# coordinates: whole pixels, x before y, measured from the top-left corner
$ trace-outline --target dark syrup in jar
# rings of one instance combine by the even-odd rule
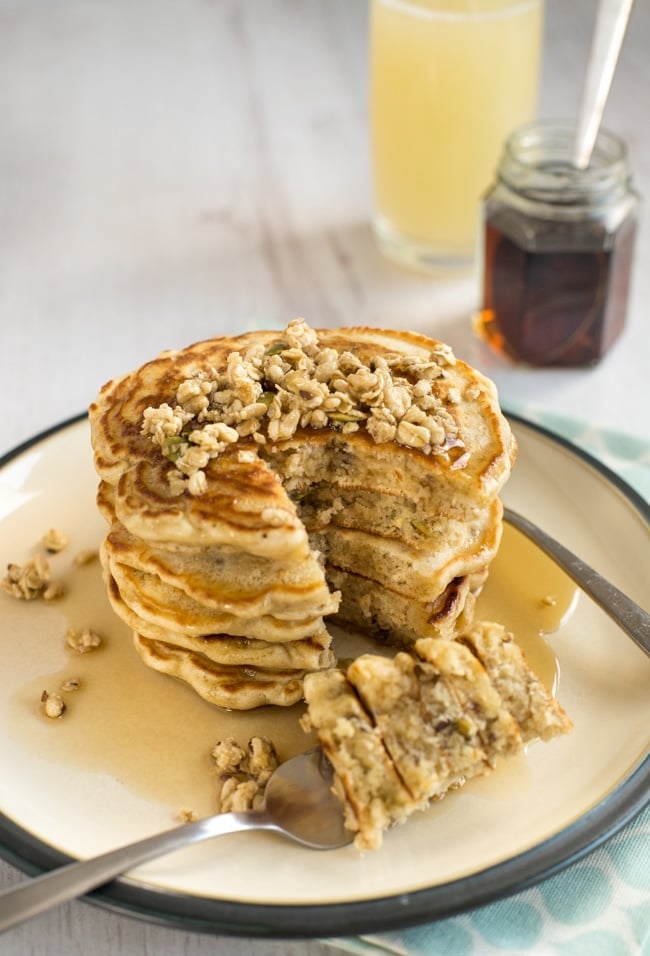
[[[485,256],[483,306],[478,319],[478,331],[497,351],[532,365],[585,366],[599,361],[623,330],[628,296],[630,271],[636,224],[630,222],[619,233],[609,247],[555,250],[556,251],[524,249],[488,220],[485,227]]]
[[[481,307],[475,322],[476,332],[500,353],[534,366],[590,366],[599,361],[622,332],[625,322],[637,218],[638,196],[631,187],[625,146],[616,136],[600,130],[589,165],[580,169],[573,164],[574,130],[569,126],[551,123],[534,123],[516,130],[505,144],[495,182],[483,199],[483,285]]]

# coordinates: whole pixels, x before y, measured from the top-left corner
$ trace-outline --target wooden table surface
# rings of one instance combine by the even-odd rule
[[[86,408],[103,382],[172,346],[262,324],[279,327],[298,314],[317,326],[360,324],[413,328],[450,342],[457,353],[496,379],[504,406],[555,412],[650,439],[648,364],[650,357],[650,212],[643,205],[626,333],[605,360],[593,370],[525,370],[497,358],[472,336],[469,318],[477,300],[475,275],[435,280],[401,270],[379,256],[369,228],[371,202],[367,131],[367,7],[364,0],[117,0],[0,0],[0,380],[6,411],[0,423],[0,453]],[[7,956],[48,953],[267,956],[323,956],[335,950],[312,939],[294,942],[210,937],[147,924],[76,901],[0,937],[0,953]],[[636,188],[650,197],[650,129],[646,110],[650,78],[650,4],[637,3],[606,113],[606,125],[627,140]],[[565,119],[576,115],[594,14],[595,0],[548,0],[541,116]],[[0,886],[23,878],[10,864],[0,863]]]

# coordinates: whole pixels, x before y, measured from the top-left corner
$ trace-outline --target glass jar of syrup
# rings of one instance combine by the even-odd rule
[[[639,200],[630,183],[625,144],[607,131],[600,131],[588,166],[580,170],[571,161],[576,132],[571,126],[554,123],[535,123],[516,130],[506,142],[495,183],[483,200],[483,280],[482,307],[475,324],[477,333],[498,351],[524,363],[539,366],[584,366],[596,364],[620,334],[624,326]]]

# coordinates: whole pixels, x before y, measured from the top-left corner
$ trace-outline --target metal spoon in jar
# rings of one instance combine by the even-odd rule
[[[8,890],[0,895],[0,933],[48,909],[89,892],[138,865],[185,846],[217,836],[245,830],[268,830],[282,834],[307,847],[323,850],[341,847],[351,843],[352,833],[344,828],[342,803],[332,792],[332,768],[318,748],[297,756],[280,765],[270,778],[266,787],[263,809],[236,813],[225,813],[188,823],[87,860],[71,863]]]
[[[583,169],[588,166],[596,139],[632,8],[633,0],[600,0],[578,120],[573,162],[578,169]]]

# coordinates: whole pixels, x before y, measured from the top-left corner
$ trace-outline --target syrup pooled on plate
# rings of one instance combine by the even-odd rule
[[[313,742],[299,727],[302,704],[288,708],[266,707],[248,712],[217,710],[185,685],[146,667],[136,655],[129,630],[112,612],[106,596],[98,562],[68,574],[66,595],[54,605],[8,601],[14,631],[20,635],[13,649],[3,648],[3,666],[15,667],[30,675],[11,703],[11,733],[21,747],[49,761],[93,773],[108,773],[135,794],[170,807],[170,822],[185,807],[200,816],[215,812],[216,786],[210,752],[217,741],[232,735],[244,746],[253,735],[266,735],[276,743],[281,761],[309,748]],[[558,677],[557,658],[543,636],[559,629],[575,602],[576,588],[563,572],[535,546],[506,525],[502,544],[477,607],[477,617],[500,621],[515,634],[534,670],[550,690],[555,688]],[[64,647],[66,628],[80,629],[88,624],[105,637],[102,646],[82,656]],[[69,679],[79,679],[79,690],[65,694],[66,710],[61,719],[51,720],[42,715],[39,703],[43,689],[53,694]],[[340,658],[366,652],[391,653],[365,639],[336,634],[336,646]],[[510,793],[524,764],[518,759],[506,774]],[[42,662],[55,660],[56,664],[43,672]]]
[[[508,524],[504,524],[503,537],[499,551],[492,563],[487,584],[478,599],[475,616],[477,620],[492,620],[500,622],[513,634],[532,668],[550,692],[556,693],[559,679],[559,667],[556,655],[545,637],[557,632],[570,615],[578,598],[579,590],[571,579],[548,557],[530,541]]]

